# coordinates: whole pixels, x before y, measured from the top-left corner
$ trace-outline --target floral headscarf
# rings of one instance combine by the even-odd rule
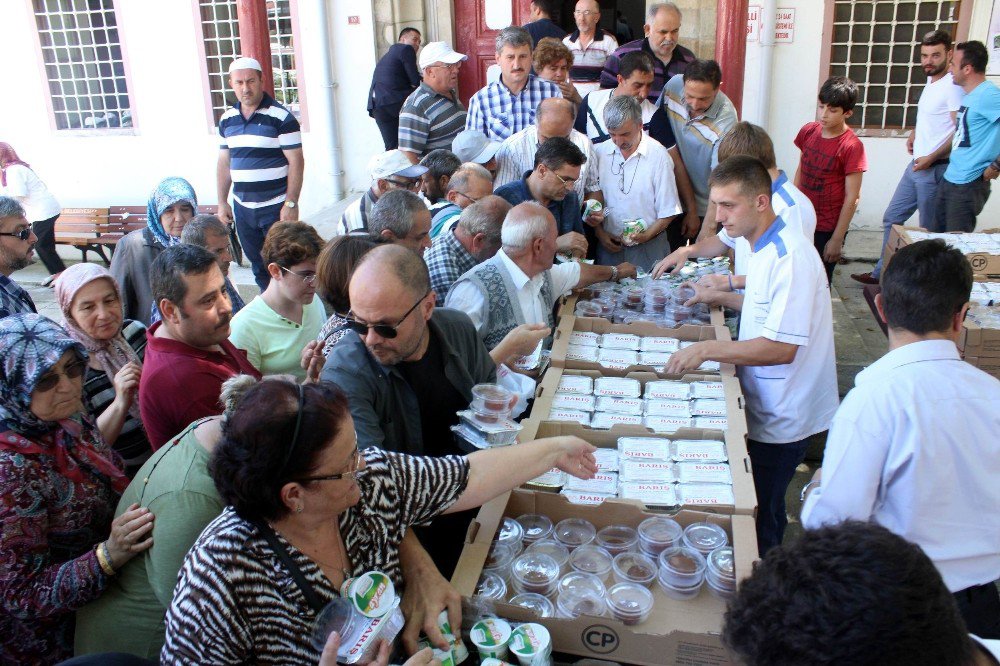
[[[6,168],[11,165],[18,164],[30,169],[30,165],[19,158],[13,147],[9,144],[4,142],[0,142],[0,185],[7,187]]]
[[[105,449],[99,431],[87,415],[79,414],[57,422],[40,420],[31,410],[31,395],[38,381],[55,366],[66,351],[73,349],[85,360],[88,354],[81,344],[70,337],[62,327],[45,317],[33,313],[11,315],[0,320],[0,432],[0,448],[25,453],[48,453],[54,456],[57,466],[64,476],[76,480],[81,479],[80,462],[106,475],[119,493],[129,483],[112,452],[110,458],[98,452],[95,440]]]
[[[72,317],[70,312],[73,300],[80,289],[96,280],[105,279],[112,285],[120,301],[122,300],[119,286],[108,270],[98,264],[80,263],[71,266],[62,272],[55,282],[55,294],[63,316],[62,325],[71,338],[82,344],[97,360],[112,383],[119,370],[131,361],[141,365],[141,361],[135,351],[127,342],[120,331],[109,340],[96,340],[86,333]],[[128,412],[137,419],[141,418],[137,401],[133,401]]]
[[[147,209],[147,225],[153,235],[165,248],[180,243],[180,237],[168,235],[159,219],[167,208],[179,202],[185,202],[191,205],[192,209],[197,213],[197,198],[194,189],[187,180],[177,177],[169,177],[160,182],[149,198]]]

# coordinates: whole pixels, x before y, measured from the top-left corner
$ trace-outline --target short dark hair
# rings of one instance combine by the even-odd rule
[[[535,4],[538,9],[549,16],[555,22],[558,18],[558,4],[553,0],[531,0],[531,3]]]
[[[709,59],[695,59],[688,65],[683,74],[683,82],[694,81],[706,82],[712,85],[713,89],[718,89],[722,80],[722,71],[717,61]]]
[[[539,146],[535,153],[534,165],[536,169],[541,163],[551,170],[557,169],[568,163],[572,166],[582,166],[587,160],[585,155],[572,141],[564,137],[552,137]]]
[[[436,149],[429,152],[420,160],[419,164],[427,168],[430,176],[435,180],[437,180],[444,176],[450,177],[462,164],[460,158],[451,151],[446,149]]]
[[[398,41],[403,38],[404,35],[411,32],[417,33],[418,35],[422,35],[418,29],[411,27],[406,27],[401,30],[398,35],[397,40]]]
[[[205,247],[208,235],[213,235],[219,237],[229,238],[229,228],[216,215],[206,214],[200,214],[195,216],[184,226],[181,236],[181,242]]]
[[[712,172],[709,179],[709,187],[724,186],[735,184],[739,184],[741,195],[749,197],[753,197],[763,194],[770,196],[771,190],[771,178],[763,163],[754,157],[746,155],[735,155],[719,163]]]
[[[623,80],[627,80],[636,71],[649,74],[655,74],[655,67],[651,56],[643,51],[631,51],[622,56],[619,62],[618,72],[621,76]]]
[[[287,483],[308,475],[316,470],[319,456],[337,436],[349,413],[346,395],[332,383],[322,382],[300,386],[288,380],[272,379],[260,383],[248,390],[224,424],[221,438],[211,458],[209,470],[221,498],[246,520],[277,520],[288,514],[289,510],[280,497],[281,488]],[[303,396],[301,421],[293,455],[288,456],[298,418],[299,390]]]
[[[776,161],[773,143],[766,131],[761,127],[746,121],[742,121],[735,124],[730,131],[726,133],[718,145],[718,160],[721,162],[734,155],[746,155],[756,158],[768,169],[776,168]]]
[[[962,57],[960,61],[961,66],[971,66],[974,72],[981,74],[985,73],[988,62],[989,55],[985,46],[982,42],[976,41],[968,41],[956,44],[954,49],[962,51]]]
[[[900,666],[973,663],[973,647],[955,601],[932,562],[920,547],[873,523],[851,521],[807,532],[797,540],[772,549],[754,565],[752,575],[740,583],[735,598],[730,601],[724,620],[723,640],[747,666],[838,665],[842,664]]]
[[[921,40],[921,45],[926,46],[944,45],[946,50],[951,50],[952,46],[952,38],[950,33],[940,29],[930,31],[924,34]]]
[[[326,245],[320,254],[317,263],[317,290],[336,313],[345,314],[350,310],[349,291],[349,282],[354,269],[365,254],[380,243],[368,236],[344,235],[335,238]]]
[[[187,293],[187,285],[184,277],[190,275],[203,275],[218,265],[216,256],[204,248],[196,245],[181,243],[165,248],[153,261],[150,271],[150,280],[153,302],[158,305],[163,298],[180,307]]]
[[[825,105],[840,108],[845,112],[852,111],[856,105],[858,94],[858,85],[848,77],[838,76],[829,77],[822,85],[818,95],[818,100]]]
[[[950,330],[952,318],[969,302],[972,285],[972,268],[965,256],[958,250],[950,247],[942,240],[935,239],[917,242],[903,247],[894,254],[881,279],[881,296],[888,327],[920,335]]]
[[[287,221],[274,223],[267,233],[261,251],[261,257],[265,265],[275,263],[286,269],[303,262],[316,260],[323,247],[324,243],[315,228],[306,223],[297,221]]]

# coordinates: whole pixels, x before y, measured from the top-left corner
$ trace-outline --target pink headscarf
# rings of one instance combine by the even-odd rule
[[[120,331],[109,340],[97,340],[88,335],[72,318],[70,311],[73,300],[80,289],[98,279],[108,279],[121,302],[120,288],[108,270],[96,264],[80,263],[71,266],[63,271],[56,280],[54,286],[56,298],[63,315],[62,324],[71,337],[82,344],[92,356],[98,360],[112,384],[118,371],[129,362],[135,362],[141,366],[141,361]],[[138,401],[134,400],[130,408],[130,414],[136,418],[140,418]]]
[[[13,164],[18,164],[30,169],[30,166],[19,158],[16,152],[10,144],[4,142],[0,142],[0,185],[6,187],[7,183],[6,168]]]

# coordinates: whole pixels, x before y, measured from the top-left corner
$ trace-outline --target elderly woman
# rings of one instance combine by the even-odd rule
[[[146,326],[150,325],[151,310],[154,306],[150,281],[150,268],[153,261],[164,248],[179,243],[183,228],[197,212],[197,198],[192,186],[184,178],[170,177],[160,182],[149,198],[147,206],[147,228],[130,232],[117,245],[110,267],[110,272],[120,287],[124,301],[125,318],[142,322]]]
[[[538,41],[532,54],[534,71],[541,78],[557,85],[564,97],[578,107],[583,102],[580,94],[570,80],[569,73],[574,61],[573,54],[563,42],[553,37],[546,37]]]
[[[87,367],[87,350],[50,319],[34,314],[20,314],[0,319],[0,545],[0,664],[53,664],[72,655],[74,611],[99,596],[119,567],[151,545],[152,513],[134,504],[112,521],[113,508],[127,483],[117,454],[108,447],[85,412],[82,399],[82,379]]]
[[[63,316],[62,325],[73,339],[83,345],[90,355],[83,384],[84,402],[90,414],[94,416],[102,436],[124,460],[126,475],[131,479],[152,452],[148,439],[142,426],[138,403],[136,399],[146,342],[146,328],[140,322],[124,319],[121,295],[117,284],[108,271],[97,264],[76,264],[64,271],[55,282],[55,295]]]
[[[346,397],[333,384],[300,385],[270,380],[249,390],[226,425],[210,469],[220,494],[229,507],[207,527],[186,557],[166,620],[166,637],[161,664],[296,664],[316,662],[320,655],[310,641],[311,627],[319,607],[335,598],[344,579],[373,569],[386,573],[397,587],[402,587],[399,545],[409,527],[441,514],[469,510],[554,467],[587,479],[597,471],[592,446],[575,437],[555,438],[477,452],[465,457],[415,457],[371,448],[359,452]]]

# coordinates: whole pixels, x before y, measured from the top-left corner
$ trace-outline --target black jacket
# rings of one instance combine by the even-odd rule
[[[370,89],[367,110],[371,116],[375,107],[383,107],[402,103],[417,87],[421,81],[421,76],[417,67],[416,52],[409,44],[397,43],[391,46],[388,51],[378,62],[374,71],[372,84]]]

